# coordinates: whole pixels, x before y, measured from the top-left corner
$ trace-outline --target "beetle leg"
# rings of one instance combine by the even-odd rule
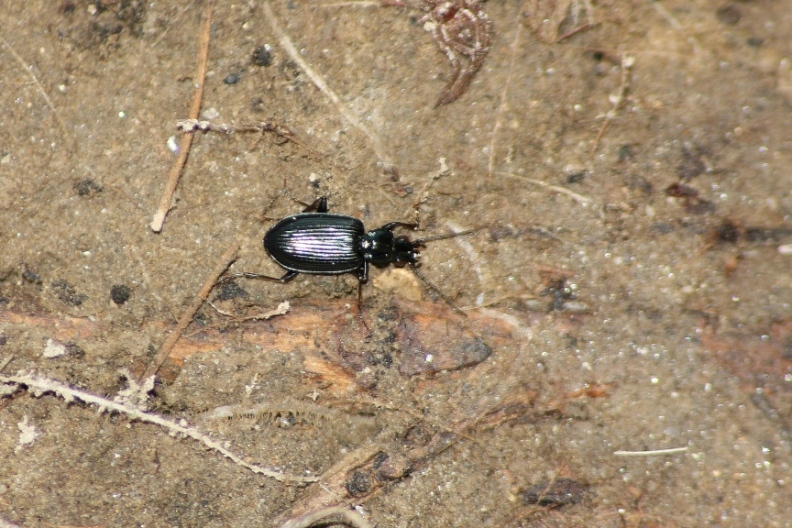
[[[418,269],[415,264],[407,262],[411,270],[422,282],[445,302],[450,308],[461,316],[466,317],[466,314],[459,308],[436,286],[427,279]]]
[[[290,281],[299,274],[294,271],[289,271],[281,277],[274,277],[256,273],[246,272],[237,273],[224,277],[220,282],[227,282],[237,278],[260,279],[268,280],[276,282],[285,283]]]
[[[358,287],[358,303],[357,308],[358,314],[358,318],[363,326],[370,335],[371,330],[366,322],[363,316],[362,299],[362,288],[363,282],[359,282]]]
[[[358,277],[360,285],[361,284],[366,283],[368,280],[368,261],[364,261],[361,267],[358,272]]]
[[[321,196],[311,204],[306,207],[302,212],[312,212],[325,213],[329,210],[326,196]]]
[[[371,330],[365,320],[363,316],[362,299],[362,285],[368,281],[368,262],[364,262],[359,270],[358,275],[359,282],[358,283],[358,301],[357,303],[358,317],[361,323],[370,334]]]

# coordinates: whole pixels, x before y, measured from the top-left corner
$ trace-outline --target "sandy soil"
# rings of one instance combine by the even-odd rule
[[[270,134],[197,134],[162,234],[149,230],[179,138],[175,120],[186,117],[193,86],[202,2],[68,1],[3,2],[0,16],[0,360],[13,357],[1,374],[31,373],[113,399],[144,371],[229,245],[242,246],[231,271],[282,272],[262,251],[261,238],[274,219],[300,209],[282,191],[307,202],[327,194],[332,211],[358,216],[369,226],[413,218],[416,201],[425,235],[483,226],[473,235],[427,245],[421,271],[469,315],[461,319],[404,270],[375,270],[363,298],[370,336],[356,319],[356,277],[301,276],[288,285],[243,280],[214,292],[180,340],[145,405],[150,411],[223,443],[246,462],[301,477],[321,476],[321,483],[282,482],[246,469],[199,442],[138,419],[23,384],[0,399],[0,520],[18,526],[271,526],[326,505],[354,505],[376,526],[788,526],[792,517],[792,309],[792,134],[792,1],[486,2],[483,8],[493,23],[492,48],[467,92],[451,105],[432,108],[452,70],[414,10],[373,5],[271,2],[274,17],[303,60],[341,99],[335,105],[286,52],[261,1],[219,2],[214,10],[203,115],[218,123],[276,122],[294,132],[295,142]],[[240,315],[270,311],[286,299],[292,310],[268,321],[240,321]],[[571,493],[549,493],[540,507],[529,503],[537,488],[554,479]],[[635,457],[613,453],[675,449],[672,453]],[[560,42],[550,41],[591,22]]]

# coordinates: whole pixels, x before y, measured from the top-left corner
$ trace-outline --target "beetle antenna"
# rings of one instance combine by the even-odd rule
[[[430,289],[436,294],[457,313],[464,317],[468,316],[459,308],[444,294],[420,272],[416,266],[412,263],[408,263],[410,268],[415,275]]]
[[[486,226],[479,227],[454,233],[449,233],[427,237],[423,238],[413,241],[414,244],[421,245],[430,242],[447,239],[468,235],[481,230],[485,228]]]

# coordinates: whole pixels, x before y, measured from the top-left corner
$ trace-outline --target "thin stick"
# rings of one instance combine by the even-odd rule
[[[272,10],[269,2],[264,2],[262,6],[263,13],[269,21],[273,31],[278,39],[280,44],[289,56],[306,74],[316,86],[336,107],[339,113],[353,126],[362,132],[369,140],[372,148],[379,159],[387,165],[392,165],[391,159],[382,149],[378,136],[360,121],[354,115],[341,100],[337,94],[331,89],[320,75],[310,68],[295,47],[288,36],[282,29]]]
[[[191,103],[188,115],[190,119],[197,119],[200,111],[204,89],[208,58],[212,12],[215,0],[209,0],[205,6],[201,19],[196,75],[194,80],[197,84]],[[193,137],[193,134],[185,134],[181,136],[179,155],[171,169],[166,186],[160,201],[158,209],[153,218],[150,227],[154,232],[160,233],[171,205],[173,194],[177,186],[182,171],[188,157]]]
[[[210,272],[196,297],[181,317],[176,327],[171,333],[161,347],[153,362],[149,365],[144,373],[139,379],[141,382],[151,376],[155,375],[170,353],[173,347],[179,339],[186,328],[189,325],[197,311],[206,299],[220,276],[236,258],[236,255],[240,245],[234,242],[223,255],[215,268]]]
[[[211,449],[230,459],[235,463],[253,472],[282,481],[307,482],[315,482],[319,478],[290,475],[272,470],[249,463],[223,446],[221,441],[213,439],[195,428],[188,425],[182,419],[178,423],[147,411],[134,405],[120,401],[111,400],[79,389],[73,388],[56,380],[30,373],[19,373],[15,375],[0,375],[0,383],[27,386],[29,391],[38,396],[46,392],[53,392],[62,398],[68,403],[77,400],[98,406],[102,411],[109,410],[123,414],[133,420],[156,424],[173,433],[184,435],[202,443]]]
[[[54,104],[44,89],[43,85],[33,73],[22,57],[17,53],[13,46],[0,35],[0,40],[9,50],[22,67],[22,68],[32,79],[46,103],[52,111],[64,134],[64,139],[67,141],[71,141],[72,139],[64,122]]]
[[[501,101],[498,109],[494,126],[491,135],[490,148],[488,164],[488,176],[492,177],[494,168],[494,164],[497,134],[502,124],[502,118],[507,106],[506,98],[509,88],[518,50],[518,45],[522,23],[518,22],[514,38],[510,47],[510,61],[506,79],[501,95]]]
[[[12,361],[14,357],[13,355],[10,355],[4,359],[0,362],[0,372],[2,372],[8,364]]]
[[[594,154],[598,148],[602,137],[610,124],[623,104],[630,86],[630,72],[635,63],[635,57],[632,55],[626,55],[622,57],[621,64],[622,74],[619,92],[615,96],[611,96],[612,107],[606,115],[605,120],[595,140],[591,153]]]
[[[576,193],[563,187],[549,184],[543,181],[525,177],[520,175],[508,172],[497,172],[496,174],[513,177],[538,186],[551,190],[558,193],[564,194],[569,196],[582,205],[586,205],[591,202],[591,199],[585,196]]]
[[[690,449],[686,446],[684,447],[674,448],[654,450],[640,451],[615,451],[613,454],[617,456],[633,457],[652,456],[676,454],[686,452]]]

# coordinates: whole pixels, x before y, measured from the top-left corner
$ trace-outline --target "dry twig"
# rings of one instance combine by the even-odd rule
[[[202,14],[200,29],[200,38],[199,42],[197,68],[194,80],[197,84],[188,113],[188,118],[197,119],[200,111],[205,84],[210,36],[212,13],[215,0],[209,0],[206,5]],[[180,176],[189,154],[193,136],[192,134],[186,134],[182,136],[179,148],[179,155],[171,169],[166,186],[160,201],[158,209],[153,218],[150,227],[155,233],[161,231],[170,207],[173,195],[178,183]]]
[[[609,98],[612,104],[612,107],[605,116],[605,119],[592,148],[592,154],[596,152],[602,138],[610,123],[615,117],[618,111],[624,103],[629,87],[631,70],[635,63],[635,57],[631,55],[623,55],[621,62],[621,67],[622,73],[619,91],[615,95],[611,95]]]
[[[181,317],[176,327],[171,333],[163,344],[155,358],[140,378],[141,381],[156,374],[162,364],[165,360],[185,329],[189,325],[197,311],[206,299],[217,281],[218,278],[236,258],[239,245],[234,242],[223,255],[216,266],[207,277],[200,291],[186,311]]]

